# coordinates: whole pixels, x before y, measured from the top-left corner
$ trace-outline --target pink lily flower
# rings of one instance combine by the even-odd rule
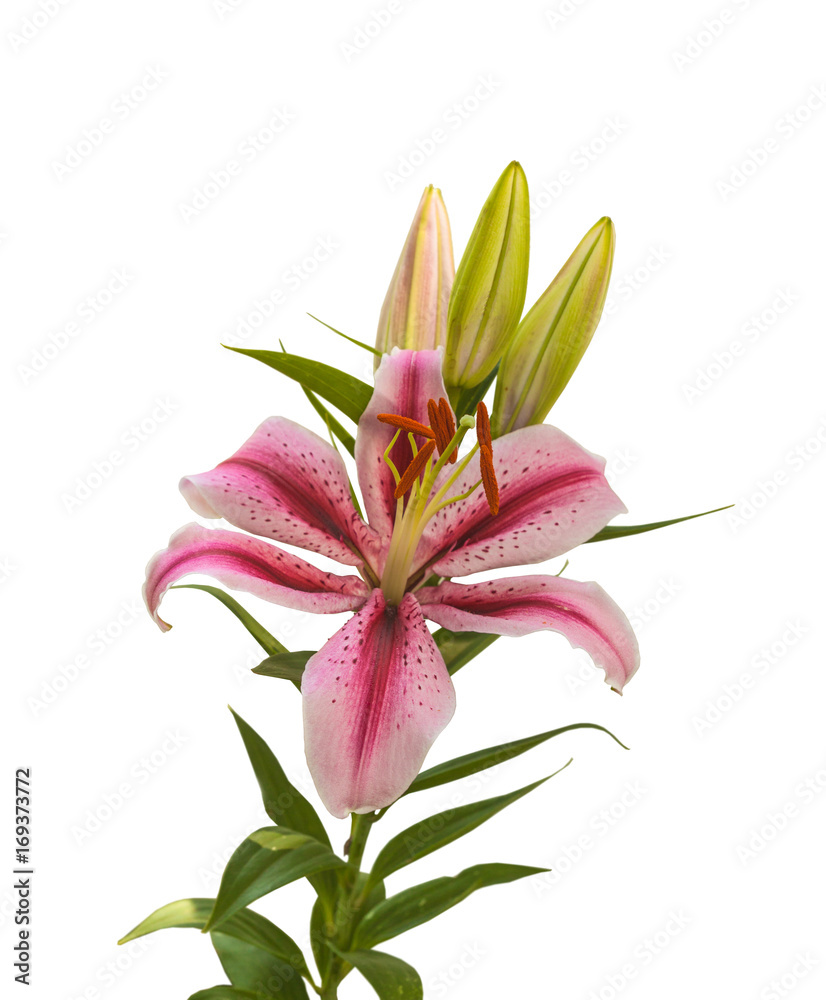
[[[163,631],[169,628],[157,611],[167,588],[188,574],[200,573],[284,607],[321,613],[356,612],[307,663],[302,682],[306,758],[319,795],[333,816],[371,812],[391,804],[414,780],[429,749],[455,712],[455,688],[424,619],[453,630],[519,636],[539,630],[557,631],[589,654],[618,692],[639,667],[638,645],[626,616],[600,586],[549,575],[517,576],[462,585],[451,578],[557,557],[590,538],[625,508],[604,478],[604,462],[549,425],[528,426],[491,441],[483,404],[476,420],[477,445],[457,462],[457,448],[472,421],[465,417],[456,431],[441,373],[442,351],[395,350],[381,361],[372,398],[359,423],[354,456],[367,522],[354,509],[345,465],[337,451],[319,436],[284,417],[268,418],[233,456],[207,473],[184,477],[180,489],[194,511],[205,518],[221,518],[251,534],[187,524],[148,565],[144,594],[149,611]],[[324,571],[271,541],[325,555],[357,571],[343,576]]]

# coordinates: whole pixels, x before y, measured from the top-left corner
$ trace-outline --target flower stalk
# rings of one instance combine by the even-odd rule
[[[225,585],[293,610],[350,616],[316,651],[290,651],[228,593],[199,583],[182,585],[211,592],[239,619],[268,655],[254,673],[290,680],[301,692],[306,760],[319,798],[332,817],[350,822],[350,835],[341,857],[313,804],[293,785],[267,742],[233,712],[272,824],[249,833],[229,859],[214,898],[177,899],[149,915],[120,944],[165,927],[190,927],[208,934],[229,982],[194,993],[192,1000],[275,996],[337,1000],[342,979],[355,970],[382,996],[422,1000],[425,991],[417,970],[378,946],[448,910],[477,890],[536,875],[547,870],[508,863],[480,864],[399,890],[394,874],[471,831],[549,779],[479,801],[463,802],[404,829],[381,847],[367,872],[362,870],[371,828],[399,798],[482,772],[571,729],[603,727],[580,723],[458,756],[422,771],[425,758],[457,706],[453,675],[498,638],[552,630],[586,652],[618,693],[639,667],[638,644],[624,611],[595,583],[555,575],[534,573],[478,578],[477,574],[546,562],[584,543],[658,528],[684,518],[644,525],[608,526],[625,508],[605,477],[604,461],[543,420],[587,348],[604,304],[613,253],[613,227],[606,217],[593,228],[521,323],[527,281],[529,218],[527,181],[515,160],[506,168],[486,201],[454,279],[449,225],[440,192],[429,186],[423,195],[381,311],[374,388],[336,368],[284,353],[242,350],[297,380],[342,448],[283,416],[266,418],[236,452],[209,471],[182,478],[180,492],[199,518],[223,519],[236,530],[185,524],[147,566],[144,594],[149,614],[164,632],[171,627],[159,614],[165,595],[189,574],[205,574]],[[309,922],[316,975],[297,942],[250,904],[304,877],[318,896]],[[322,398],[357,425],[355,436],[330,416]],[[294,550],[339,562],[341,572],[327,571]],[[504,683],[518,685],[514,664],[505,664]],[[463,456],[459,452],[471,428],[477,438]],[[483,399],[496,382],[491,416]]]

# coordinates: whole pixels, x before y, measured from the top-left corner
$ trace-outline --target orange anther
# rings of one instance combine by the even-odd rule
[[[438,403],[433,399],[428,400],[428,414],[435,434],[435,438],[440,455],[444,454],[455,434],[455,421],[447,399],[441,398]],[[453,452],[448,461],[455,464],[457,456],[457,448]]]
[[[398,500],[406,493],[410,490],[422,470],[436,447],[436,442],[429,439],[417,453],[402,476],[394,491],[394,498]]]
[[[377,419],[381,422],[400,428],[417,435],[432,439],[434,438],[434,433],[431,428],[413,419],[398,415],[381,413],[377,415]]]
[[[487,408],[484,402],[480,401],[477,405],[476,412],[476,429],[477,439],[480,445],[492,451],[492,442],[489,417]]]
[[[455,419],[451,407],[446,399],[443,396],[439,401],[439,410],[446,427],[448,444],[453,438],[456,432],[456,428]],[[449,459],[450,464],[457,462],[458,449],[455,449]]]
[[[486,444],[480,444],[480,467],[483,487],[491,514],[496,515],[499,511],[499,490],[493,463],[492,451]]]

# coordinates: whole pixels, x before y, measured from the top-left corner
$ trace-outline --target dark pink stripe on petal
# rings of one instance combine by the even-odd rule
[[[410,418],[426,425],[430,424],[427,403],[430,398],[438,399],[447,395],[441,374],[442,350],[418,351],[395,349],[392,354],[384,356],[376,375],[373,395],[359,422],[355,453],[361,490],[369,523],[382,535],[389,538],[395,518],[396,502],[394,498],[395,480],[383,456],[397,429],[378,421],[378,413],[390,413]],[[406,434],[403,430],[389,456],[402,476],[414,457]]]
[[[306,665],[302,683],[306,756],[316,787],[328,811],[341,819],[351,812],[367,812],[382,808],[400,796],[415,778],[431,745],[452,717],[455,706],[454,690],[443,660],[425,624],[419,603],[408,593],[398,608],[387,604],[381,591],[376,589],[363,609],[338,631]]]
[[[639,667],[639,650],[636,638],[626,615],[599,585],[550,576],[537,575],[507,578],[470,585],[445,583],[433,588],[424,588],[417,593],[426,617],[453,631],[473,631],[510,636],[522,636],[539,630],[549,630],[562,633],[572,645],[583,649],[605,673],[607,682],[619,692]]]
[[[159,605],[169,587],[184,577],[194,573],[208,575],[230,588],[243,591],[288,608],[321,613],[336,613],[353,610],[363,605],[369,594],[369,589],[362,579],[354,576],[345,577],[322,571],[304,560],[256,538],[220,529],[207,529],[193,523],[184,527],[173,535],[167,548],[156,554],[147,566],[144,596],[149,612],[163,631],[170,627],[158,614]]]
[[[558,429],[546,424],[521,429],[493,441],[493,459],[500,496],[499,514],[492,516],[481,487],[467,499],[448,506],[434,517],[417,552],[417,565],[430,564],[441,576],[463,576],[493,568],[534,563],[561,555],[594,535],[625,508],[604,477],[604,460],[590,453]],[[481,478],[477,456],[451,491],[458,496]]]
[[[179,487],[193,510],[204,517],[223,517],[232,524],[258,535],[313,551],[351,565],[375,561],[378,550],[377,536],[361,520],[353,507],[345,465],[333,447],[311,431],[285,418],[274,417],[266,420],[234,455],[211,471],[183,478]]]

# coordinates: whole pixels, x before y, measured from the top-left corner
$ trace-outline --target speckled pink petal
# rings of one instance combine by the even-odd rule
[[[426,617],[453,631],[471,631],[509,636],[522,636],[539,630],[549,630],[562,633],[574,647],[582,648],[605,673],[607,682],[619,692],[639,667],[639,648],[628,618],[600,586],[592,582],[585,583],[553,576],[537,575],[514,577],[468,585],[447,582],[432,588],[423,588],[418,593]]]
[[[163,631],[171,627],[159,617],[158,608],[168,588],[185,576],[195,573],[211,576],[228,587],[246,592],[284,607],[318,613],[337,613],[358,609],[367,599],[371,589],[357,576],[341,576],[322,571],[299,557],[253,537],[231,531],[205,528],[192,522],[174,533],[167,548],[157,553],[148,564],[143,591],[148,610]]]
[[[369,523],[384,537],[389,539],[395,519],[396,501],[393,497],[396,481],[382,456],[393,438],[396,429],[376,420],[379,413],[390,413],[410,418],[429,426],[427,403],[430,398],[437,399],[447,396],[441,372],[443,350],[422,351],[402,350],[397,348],[389,355],[384,356],[375,378],[375,388],[370,401],[359,422],[355,452],[359,482]],[[414,456],[406,433],[402,432],[389,456],[402,475]]]
[[[310,770],[322,801],[333,815],[342,819],[351,812],[365,813],[385,807],[401,795],[414,780],[431,745],[450,720],[455,708],[455,693],[444,662],[424,622],[420,606],[412,595],[406,595],[399,607],[387,605],[381,590],[375,589],[367,604],[307,662],[302,681],[304,712],[305,749]]]
[[[287,418],[271,417],[264,422],[234,455],[209,472],[185,477],[181,480],[180,489],[192,509],[203,517],[224,518],[232,524],[255,534],[322,554],[343,563],[353,565],[373,560],[378,550],[376,534],[362,522],[352,504],[345,465],[336,450],[319,436]]]
[[[477,489],[468,499],[447,506],[430,521],[417,553],[416,567],[430,563],[440,576],[462,576],[494,568],[540,562],[562,554],[589,539],[625,508],[604,477],[605,460],[588,452],[561,431],[549,425],[528,426],[493,441],[493,459],[500,492],[500,511],[492,517],[482,488]],[[477,455],[450,492],[459,496],[481,478]]]

